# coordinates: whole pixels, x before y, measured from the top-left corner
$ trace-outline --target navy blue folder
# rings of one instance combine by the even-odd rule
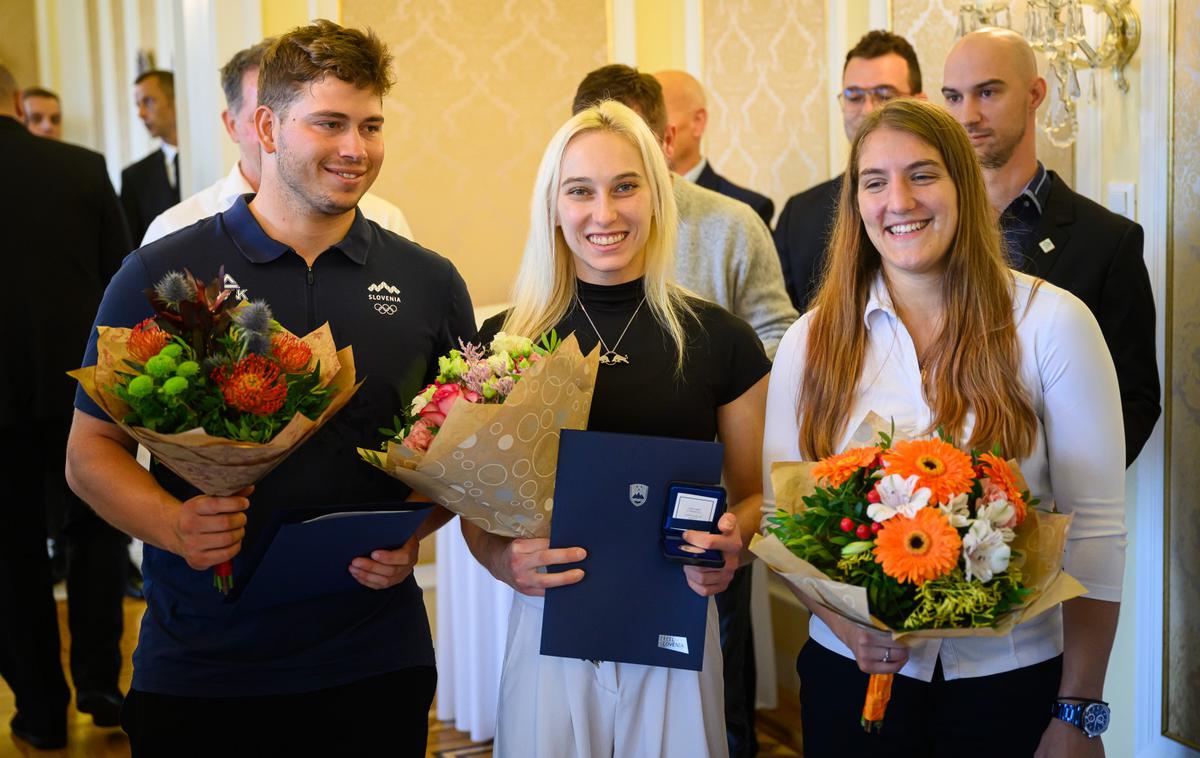
[[[408,541],[428,514],[429,506],[401,511],[391,504],[386,511],[374,505],[348,507],[340,511],[303,509],[278,511],[257,539],[258,550],[244,562],[235,564],[234,578],[235,586],[226,601],[237,605],[237,611],[257,610],[320,596],[353,590],[372,591],[360,585],[348,570],[351,561],[358,556],[367,556],[376,549],[395,549]]]
[[[708,599],[697,595],[686,582],[682,566],[665,559],[660,543],[668,484],[674,482],[719,484],[724,450],[720,443],[563,429],[560,441],[550,542],[553,548],[580,546],[589,552],[582,562],[552,569],[582,568],[586,574],[579,583],[546,591],[540,653],[546,655],[698,670],[702,668]]]

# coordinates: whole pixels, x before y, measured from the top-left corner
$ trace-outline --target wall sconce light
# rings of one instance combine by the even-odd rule
[[[1096,95],[1096,75],[1100,69],[1111,68],[1119,91],[1128,92],[1130,86],[1123,72],[1140,44],[1140,20],[1130,0],[1027,0],[1024,35],[1034,49],[1045,54],[1048,63],[1046,78],[1049,84],[1048,103],[1039,124],[1051,143],[1059,147],[1071,146],[1078,133],[1076,106],[1082,93],[1076,69],[1089,69],[1091,73],[1089,99],[1094,102]],[[984,26],[1005,26],[1009,16],[1008,2],[981,2],[977,0],[960,5],[959,36]],[[1084,23],[1084,5],[1094,8],[1097,23],[1101,24],[1098,47],[1089,42]]]

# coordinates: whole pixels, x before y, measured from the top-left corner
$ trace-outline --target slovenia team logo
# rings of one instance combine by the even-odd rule
[[[373,302],[373,306],[377,313],[388,316],[397,314],[398,304],[402,302],[400,296],[400,289],[382,280],[368,286],[368,300]]]

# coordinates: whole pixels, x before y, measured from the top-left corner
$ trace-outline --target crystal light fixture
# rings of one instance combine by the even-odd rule
[[[1051,143],[1059,147],[1067,147],[1073,143],[1078,132],[1077,103],[1082,95],[1077,69],[1090,69],[1089,101],[1096,100],[1096,75],[1099,69],[1111,68],[1119,91],[1128,92],[1129,86],[1123,72],[1140,43],[1140,20],[1130,0],[1027,0],[1024,35],[1034,49],[1045,54],[1047,61],[1048,101],[1039,124]],[[959,17],[959,36],[984,26],[1008,26],[1009,2],[974,1],[961,3]],[[1099,31],[1099,44],[1093,48],[1084,21],[1084,5],[1094,8]]]

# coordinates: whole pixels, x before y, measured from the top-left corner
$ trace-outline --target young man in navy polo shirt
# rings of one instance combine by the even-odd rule
[[[283,36],[265,54],[260,75],[256,125],[263,152],[261,190],[238,200],[232,208],[132,253],[109,285],[95,323],[130,327],[151,314],[142,291],[170,271],[186,268],[207,280],[224,265],[225,285],[241,297],[265,299],[282,325],[300,335],[328,321],[338,346],[352,345],[363,388],[331,421],[257,486],[230,497],[205,497],[159,465],[147,473],[133,460],[134,443],[80,392],[68,449],[68,476],[74,490],[107,520],[146,542],[144,570],[148,605],[134,658],[134,681],[121,717],[136,755],[358,754],[375,747],[391,755],[424,756],[428,711],[435,685],[434,654],[420,589],[411,576],[419,539],[445,522],[449,514],[436,507],[415,538],[398,550],[376,550],[346,568],[367,589],[241,613],[212,588],[209,568],[239,555],[278,508],[359,506],[403,501],[410,493],[402,485],[356,459],[355,447],[377,445],[377,423],[398,413],[435,373],[438,356],[475,334],[471,303],[462,279],[449,261],[367,221],[355,206],[377,175],[384,155],[382,100],[391,83],[390,54],[375,35],[321,21]],[[83,363],[95,361],[94,333]]]

